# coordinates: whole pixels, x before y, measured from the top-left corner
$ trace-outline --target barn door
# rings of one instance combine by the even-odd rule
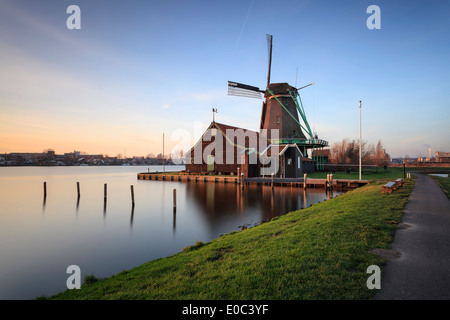
[[[214,156],[212,155],[208,155],[207,162],[207,170],[210,171],[214,171]]]

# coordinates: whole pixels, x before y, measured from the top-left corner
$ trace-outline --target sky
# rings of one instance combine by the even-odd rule
[[[271,82],[285,82],[298,87],[314,82],[313,86],[303,89],[300,93],[309,123],[318,136],[331,144],[342,140],[359,138],[359,101],[362,101],[362,139],[373,145],[380,141],[392,157],[411,157],[428,156],[429,151],[450,151],[450,1],[389,1],[379,0],[305,1],[283,0],[274,2],[265,0],[189,1],[173,0],[159,1],[53,0],[30,1],[16,0],[0,0],[0,153],[21,152],[40,152],[51,147],[58,154],[76,151],[98,154],[137,156],[162,153],[164,140],[165,153],[179,149],[186,150],[195,143],[212,120],[212,108],[219,109],[214,118],[218,122],[253,130],[259,129],[262,100],[227,95],[227,80],[236,81],[265,89],[268,69],[266,34],[273,35]],[[371,4],[380,7],[380,29],[369,29],[366,22],[373,14],[366,11]],[[68,29],[67,21],[73,15],[66,10],[71,4],[80,7],[80,29]]]

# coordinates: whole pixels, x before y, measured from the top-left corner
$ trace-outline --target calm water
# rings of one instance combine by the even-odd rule
[[[305,207],[330,197],[323,189],[305,191],[301,188],[275,187],[272,193],[270,186],[250,186],[242,190],[234,184],[195,183],[137,180],[137,172],[162,171],[162,167],[138,167],[134,166],[106,167],[24,167],[0,168],[0,299],[31,299],[43,295],[51,295],[66,289],[66,270],[69,265],[79,265],[83,277],[91,273],[98,277],[105,277],[139,265],[147,261],[177,253],[185,246],[194,244],[198,240],[205,242],[239,229],[242,225],[253,226],[264,220],[269,220],[275,216]],[[174,217],[172,209],[173,189],[177,189],[177,211]],[[131,204],[130,185],[134,186],[136,204],[134,210]],[[105,182],[108,187],[108,199],[105,207],[103,197]],[[185,167],[166,166],[166,170],[179,171]],[[47,196],[44,202],[43,181],[47,181]],[[80,182],[81,196],[78,201],[76,182]]]

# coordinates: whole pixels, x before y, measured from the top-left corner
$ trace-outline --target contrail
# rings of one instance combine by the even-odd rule
[[[248,10],[242,27],[237,40],[234,48],[234,52],[235,52],[240,41],[241,36],[246,26],[247,22],[249,16],[255,0],[252,0],[252,1]]]

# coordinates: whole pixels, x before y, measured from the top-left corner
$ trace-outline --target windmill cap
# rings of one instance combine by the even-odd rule
[[[268,87],[275,95],[282,94],[289,94],[289,91],[294,91],[297,89],[287,84],[289,83],[270,83]],[[266,98],[271,96],[267,89],[265,95]]]

